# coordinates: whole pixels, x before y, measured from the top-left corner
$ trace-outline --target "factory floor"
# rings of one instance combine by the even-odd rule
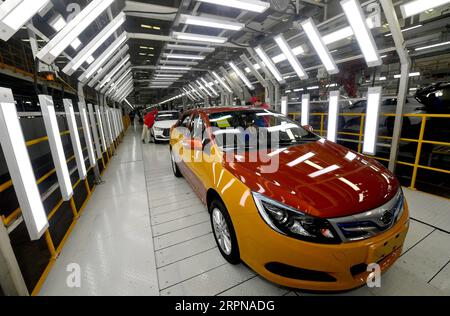
[[[242,264],[234,266],[227,263],[222,257],[215,243],[206,209],[183,178],[174,178],[171,168],[168,147],[164,144],[143,144],[140,139],[141,128],[131,126],[103,176],[104,184],[97,186],[83,213],[68,239],[62,252],[48,276],[39,294],[44,295],[255,295],[312,295],[303,292],[285,288],[267,281]],[[450,200],[404,188],[411,212],[411,224],[402,256],[392,268],[382,276],[380,288],[363,287],[349,292],[333,295],[450,295]],[[74,274],[80,272],[80,284],[74,283]]]

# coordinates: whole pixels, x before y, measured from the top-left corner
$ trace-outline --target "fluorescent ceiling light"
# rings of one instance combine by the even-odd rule
[[[22,27],[38,12],[45,6],[49,3],[49,0],[7,0],[0,4],[0,39],[7,41]]]
[[[261,46],[259,46],[255,48],[255,50],[258,55],[262,60],[265,65],[270,71],[274,77],[275,77],[278,82],[283,83],[285,82],[281,74],[278,70],[274,64],[266,54],[263,50]]]
[[[351,37],[355,34],[354,33],[351,27],[347,26],[338,30],[322,36],[322,38],[325,44],[328,45],[347,38]],[[369,29],[375,28],[372,22],[372,19],[370,17],[366,19],[366,24]],[[334,50],[330,53],[337,51],[338,50]]]
[[[223,30],[229,30],[238,31],[244,28],[245,24],[231,21],[226,21],[219,19],[215,19],[198,16],[193,16],[184,14],[180,14],[180,23],[190,25],[194,25],[207,27],[216,28]]]
[[[302,27],[313,46],[316,52],[321,60],[327,71],[331,74],[335,74],[339,72],[339,71],[328,49],[322,39],[319,32],[312,19],[310,18],[305,21],[301,23]]]
[[[435,44],[422,47],[416,48],[415,51],[425,50],[431,48],[447,45],[449,45],[450,43],[450,41],[446,41],[448,42],[444,42]]]
[[[86,63],[90,65],[91,64],[95,61],[94,57],[93,56],[89,56],[86,60]]]
[[[207,52],[212,53],[210,52],[214,52],[215,48],[211,47],[194,46],[186,45],[171,44],[167,44],[165,49],[172,50],[191,51]]]
[[[215,77],[222,87],[223,87],[229,92],[227,93],[232,93],[232,90],[231,89],[217,73],[213,71],[214,72],[211,72],[214,77]]]
[[[103,11],[107,9],[114,0],[93,0],[59,32],[47,44],[47,45],[38,52],[37,57],[41,60],[50,65],[54,60],[57,57],[92,23]]]
[[[450,0],[414,0],[416,1],[411,1],[401,5],[400,7],[403,17],[406,18],[440,6],[450,3]]]
[[[339,101],[339,97],[340,95],[339,91],[330,91],[329,104],[328,126],[327,131],[327,138],[329,141],[336,142],[337,138],[337,129],[338,117],[339,111],[338,112]]]
[[[191,67],[185,67],[169,66],[159,66],[159,69],[164,70],[172,70],[187,71],[191,70]]]
[[[59,14],[49,21],[50,26],[56,31],[58,32],[65,27],[67,23],[66,22],[63,17]],[[73,49],[76,50],[82,44],[79,38],[75,38],[73,42],[70,44]]]
[[[208,83],[204,78],[200,78],[203,83],[204,83],[206,87],[210,89],[213,94],[217,96],[219,95],[216,90],[212,87],[212,84]]]
[[[378,66],[382,63],[373,37],[369,29],[366,24],[364,14],[360,5],[354,0],[344,0],[340,2],[340,3],[351,27],[361,50],[365,58],[366,62],[369,67]]]
[[[380,108],[382,87],[371,87],[368,91],[368,95],[366,115],[363,149],[363,153],[373,155],[375,154],[377,137],[378,137],[378,125]]]
[[[81,50],[67,65],[63,70],[67,74],[71,75],[90,57],[92,57],[92,55],[108,38],[114,34],[120,26],[124,23],[126,18],[124,13],[121,13],[116,17],[99,33],[90,41],[88,45]]]
[[[278,45],[289,62],[300,79],[307,79],[308,77],[299,61],[292,51],[284,37],[280,34],[274,38],[275,41]]]
[[[125,31],[97,58],[97,59],[79,78],[80,81],[85,81],[85,80],[90,78],[91,77],[98,71],[100,72],[101,66],[114,54],[127,39],[127,35]]]
[[[31,240],[38,240],[48,227],[47,216],[44,209],[33,169],[25,142],[22,128],[17,113],[16,107],[11,90],[6,88],[0,88],[0,141],[6,162],[7,169],[14,185],[14,189]]]
[[[250,90],[254,90],[255,88],[248,79],[242,72],[233,62],[229,62],[230,67],[233,69],[233,70],[245,84]]]
[[[178,54],[172,54],[166,53],[162,56],[166,58],[181,59],[186,59],[201,60],[205,59],[205,56],[196,55]]]
[[[384,76],[380,77],[379,76],[379,81],[385,81],[387,78]]]
[[[292,91],[297,92],[305,90],[302,88],[296,88],[298,89],[295,89]]]
[[[258,13],[262,13],[266,11],[270,6],[270,4],[266,2],[254,0],[198,0],[196,1],[214,4],[218,5],[223,6],[231,7],[247,11],[257,12]]]
[[[45,95],[40,95],[38,96],[45,127],[48,137],[51,153],[55,167],[58,181],[62,197],[64,201],[69,201],[73,194],[73,190],[63,147],[53,102],[51,96]]]
[[[89,87],[93,87],[95,83],[96,83],[111,69],[117,64],[123,56],[125,54],[126,54],[129,48],[128,45],[124,45],[118,52],[114,54],[114,56],[108,61],[109,62],[102,67],[101,66],[101,70],[98,70],[95,76],[89,81],[88,85]]]
[[[213,96],[207,88],[206,90],[206,86],[205,88],[202,83],[198,80],[196,80],[197,85],[201,88],[199,89],[203,89],[210,97],[214,97]]]
[[[420,76],[420,72],[413,72],[409,74],[409,77],[413,77]],[[394,75],[395,80],[396,79],[400,79],[401,78],[401,74],[398,74]]]
[[[105,77],[100,83],[99,86],[99,88],[101,88],[106,84],[111,81],[111,80],[118,71],[129,61],[130,57],[130,55],[126,55],[124,59],[121,60],[119,64],[116,65]]]
[[[402,28],[401,32],[404,32],[412,30],[423,26],[422,24],[419,24],[417,25],[403,29]],[[393,35],[391,34],[393,33],[389,33],[383,36],[387,37]]]
[[[286,116],[288,116],[288,98],[286,97],[282,97],[281,100],[281,113]]]
[[[210,36],[198,34],[189,33],[173,32],[172,34],[174,39],[177,40],[185,40],[203,42],[221,44],[225,43],[228,39],[226,37]]]
[[[103,94],[109,89],[118,85],[126,78],[130,75],[131,77],[132,75],[131,63],[128,62],[121,70],[112,77],[110,81],[106,83],[104,87],[100,91],[101,94]],[[96,87],[97,91],[99,88]]]
[[[301,125],[304,126],[309,125],[309,121],[310,105],[310,95],[308,94],[304,94],[302,95],[301,114]]]
[[[172,78],[179,78],[183,76],[184,75],[178,74],[155,74],[155,78],[161,77]]]
[[[319,89],[319,86],[311,86],[306,88],[308,90],[314,90]]]

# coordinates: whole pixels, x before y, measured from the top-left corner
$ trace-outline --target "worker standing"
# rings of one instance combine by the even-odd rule
[[[147,143],[149,138],[149,132],[153,126],[157,115],[158,113],[158,109],[155,109],[151,111],[144,116],[144,121],[142,134],[141,138],[143,143]]]

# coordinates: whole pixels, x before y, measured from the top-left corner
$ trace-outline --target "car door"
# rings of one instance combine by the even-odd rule
[[[188,177],[190,172],[188,164],[191,156],[191,151],[189,146],[188,141],[191,137],[191,128],[192,118],[193,114],[186,114],[181,120],[180,124],[177,127],[173,132],[171,145],[175,155],[179,160],[178,165],[182,173]]]

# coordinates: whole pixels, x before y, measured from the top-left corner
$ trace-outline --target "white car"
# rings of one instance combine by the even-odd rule
[[[160,111],[156,117],[155,122],[150,132],[151,134],[150,141],[154,141],[156,143],[162,141],[169,141],[170,137],[170,129],[177,121],[179,117],[179,111]]]

